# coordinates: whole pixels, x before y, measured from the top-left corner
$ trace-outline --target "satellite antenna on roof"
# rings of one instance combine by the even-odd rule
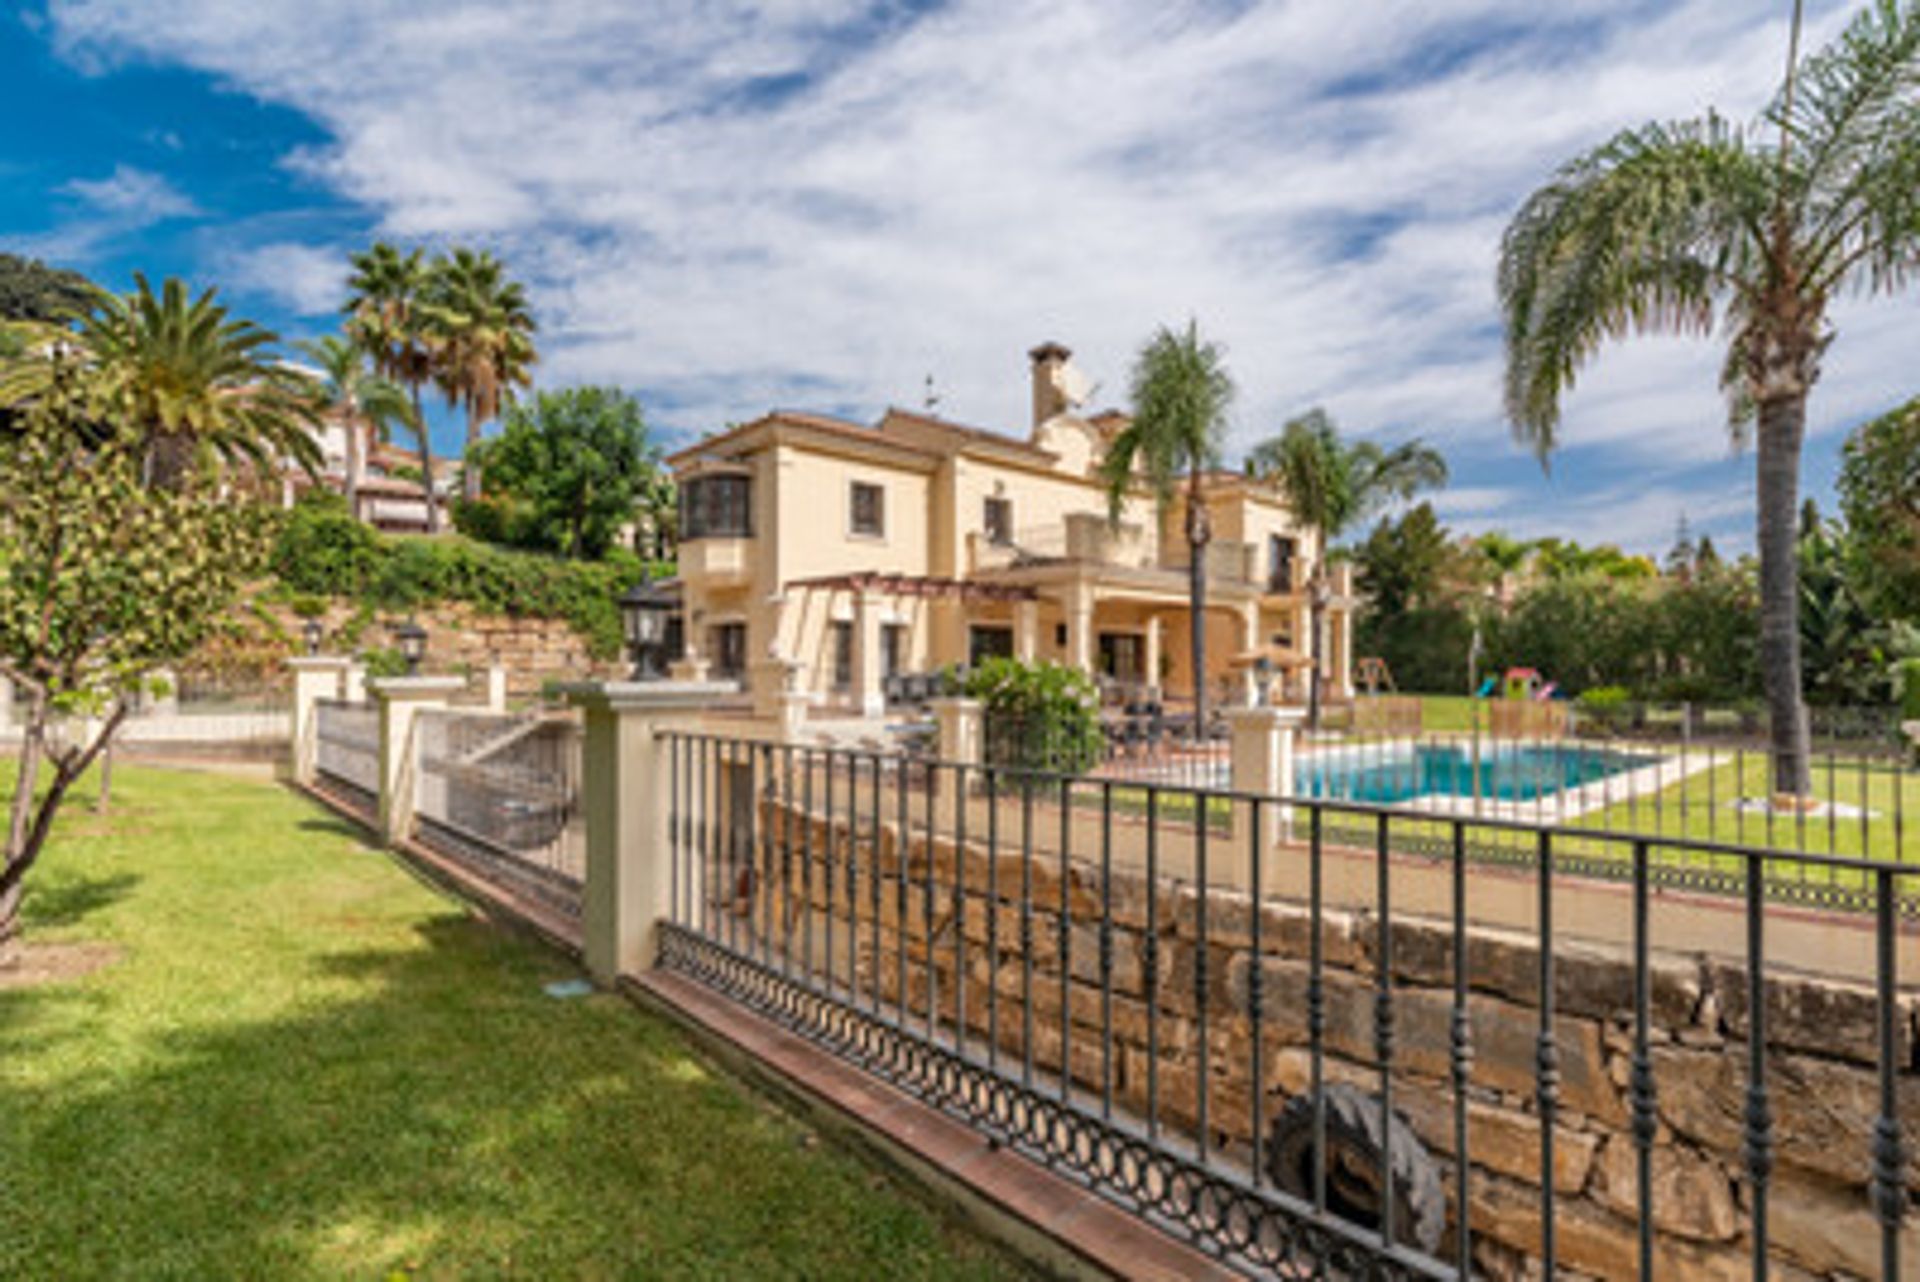
[[[925,379],[925,389],[923,397],[923,404],[924,412],[931,415],[940,403],[940,397],[936,394],[933,376],[929,372]]]

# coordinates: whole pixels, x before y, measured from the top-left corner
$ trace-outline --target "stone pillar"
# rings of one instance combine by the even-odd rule
[[[1038,601],[1030,599],[1017,601],[1014,606],[1014,657],[1024,663],[1032,663],[1038,656]]]
[[[343,674],[343,689],[340,697],[351,703],[367,703],[366,683],[367,679],[366,666],[361,662],[354,660],[348,662]]]
[[[288,659],[287,666],[293,675],[289,730],[291,753],[289,766],[293,782],[304,786],[312,784],[317,750],[317,722],[316,705],[320,699],[336,699],[341,697],[343,679],[349,667],[349,660],[339,656],[302,656]]]
[[[962,800],[959,767],[981,765],[984,760],[984,707],[979,700],[955,697],[942,697],[929,702],[936,722],[936,762],[934,784],[936,810],[935,831],[954,832],[957,810]]]
[[[582,914],[584,954],[590,973],[603,984],[650,967],[658,954],[658,922],[672,914],[673,851],[669,836],[671,761],[658,732],[672,719],[684,718],[734,691],[729,683],[635,682],[583,683],[562,687],[569,700],[586,712],[581,806],[586,822],[586,869]],[[700,883],[699,851],[684,851],[681,872],[691,886]]]
[[[1091,587],[1077,584],[1068,587],[1063,602],[1068,638],[1068,645],[1065,660],[1069,665],[1091,674],[1094,667],[1093,619],[1094,607],[1094,594]]]
[[[508,674],[504,665],[496,662],[489,665],[486,671],[486,706],[489,711],[498,714],[505,713],[507,709],[508,689]]]
[[[882,596],[876,592],[860,591],[854,595],[852,674],[852,699],[855,707],[863,716],[882,716],[885,710],[881,642]]]
[[[1226,714],[1231,734],[1231,787],[1234,792],[1270,797],[1289,796],[1293,794],[1293,751],[1295,732],[1304,715],[1297,709],[1264,706],[1229,710]],[[1231,884],[1258,892],[1276,884],[1274,865],[1277,861],[1276,842],[1290,831],[1292,807],[1235,802],[1233,836],[1228,855]],[[1258,813],[1262,887],[1253,887],[1250,843],[1256,839],[1251,835],[1255,809]]]
[[[1153,615],[1147,621],[1144,648],[1144,679],[1149,697],[1156,702],[1162,698],[1163,619],[1158,615]]]
[[[409,837],[417,799],[413,729],[416,716],[421,710],[445,708],[450,697],[464,688],[466,682],[455,676],[378,678],[368,682],[368,689],[379,712],[379,816],[381,833],[389,843]]]
[[[6,730],[13,725],[13,711],[15,699],[14,687],[12,681],[4,676],[0,676],[0,730]]]
[[[796,660],[775,657],[759,660],[753,663],[750,674],[750,683],[755,717],[765,719],[777,719],[781,717],[787,694],[798,693],[798,681],[803,665]]]

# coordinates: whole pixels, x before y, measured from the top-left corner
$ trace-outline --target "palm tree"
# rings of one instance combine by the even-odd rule
[[[1311,677],[1309,697],[1309,724],[1318,727],[1322,700],[1324,616],[1332,591],[1327,569],[1331,542],[1391,500],[1405,500],[1422,491],[1446,485],[1448,466],[1439,452],[1417,439],[1388,450],[1370,441],[1343,442],[1332,419],[1318,407],[1285,423],[1281,433],[1255,446],[1245,462],[1249,474],[1280,489],[1296,523],[1315,532],[1318,551],[1309,588]]]
[[[325,406],[340,419],[347,439],[345,494],[350,512],[359,517],[358,491],[364,472],[369,429],[377,428],[386,437],[386,426],[398,421],[412,433],[418,430],[408,398],[396,384],[369,371],[367,354],[362,348],[336,335],[301,344],[301,349],[316,362],[322,373],[322,394]]]
[[[271,354],[278,335],[249,321],[232,316],[210,288],[195,298],[180,279],[168,278],[157,295],[144,275],[135,273],[136,290],[124,296],[103,294],[72,332],[21,350],[0,370],[0,405],[22,407],[46,393],[57,362],[47,357],[59,351],[80,357],[90,419],[136,436],[144,445],[146,483],[178,489],[215,454],[229,463],[244,460],[267,472],[290,460],[312,473],[321,459],[314,431],[317,421],[317,388],[309,377]]]
[[[1902,287],[1920,262],[1920,112],[1913,97],[1920,66],[1920,9],[1883,0],[1856,17],[1834,43],[1802,60],[1798,56],[1798,6],[1785,86],[1753,129],[1734,128],[1718,116],[1631,128],[1569,164],[1525,202],[1505,233],[1497,282],[1505,316],[1507,411],[1518,433],[1544,456],[1557,444],[1561,402],[1580,367],[1607,340],[1633,330],[1728,334],[1723,376],[1737,441],[1756,423],[1762,669],[1771,715],[1772,786],[1777,796],[1805,797],[1811,784],[1797,616],[1796,506],[1807,400],[1833,333],[1826,308],[1843,291],[1884,292]]]
[[[344,308],[348,337],[370,355],[376,375],[408,388],[421,461],[421,479],[428,533],[437,532],[439,524],[430,434],[421,410],[421,389],[432,376],[431,354],[426,338],[423,300],[429,285],[430,272],[420,249],[403,252],[388,242],[376,242],[370,249],[350,256],[353,272],[348,281],[349,299]]]
[[[463,406],[467,415],[467,435],[464,470],[464,496],[471,501],[481,497],[481,466],[476,451],[484,423],[496,417],[516,388],[529,385],[528,367],[538,359],[531,340],[535,327],[521,284],[506,277],[504,264],[488,252],[457,248],[434,264],[425,310],[433,357],[434,377],[450,404]]]
[[[1162,327],[1138,353],[1131,376],[1132,419],[1114,437],[1100,465],[1100,475],[1108,496],[1110,521],[1117,522],[1128,496],[1144,483],[1163,518],[1185,485],[1185,535],[1189,549],[1190,635],[1196,736],[1206,734],[1205,661],[1205,555],[1211,529],[1202,491],[1204,474],[1218,463],[1227,410],[1236,391],[1219,346],[1202,340],[1192,320],[1182,333]]]

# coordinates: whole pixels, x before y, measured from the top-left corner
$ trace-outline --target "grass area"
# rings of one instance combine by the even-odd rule
[[[1422,730],[1432,733],[1470,732],[1474,725],[1474,711],[1477,700],[1463,695],[1430,695],[1418,695],[1421,704]],[[1481,720],[1484,725],[1486,714],[1482,711]]]
[[[30,887],[29,938],[37,943],[86,940],[115,949],[115,961],[83,979],[0,990],[0,1196],[6,1207],[0,1277],[285,1278],[621,1277],[1000,1278],[1018,1269],[894,1185],[704,1065],[673,1028],[606,994],[556,1001],[541,986],[575,971],[543,947],[475,920],[308,802],[266,783],[122,766],[109,819],[71,811]]]

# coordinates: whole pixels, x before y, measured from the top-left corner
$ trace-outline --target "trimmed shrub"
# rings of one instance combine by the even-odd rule
[[[1100,763],[1105,740],[1099,721],[1099,697],[1092,678],[1076,668],[1047,661],[1025,663],[1009,658],[989,658],[971,671],[966,680],[965,694],[984,703],[987,764],[1078,775]]]

